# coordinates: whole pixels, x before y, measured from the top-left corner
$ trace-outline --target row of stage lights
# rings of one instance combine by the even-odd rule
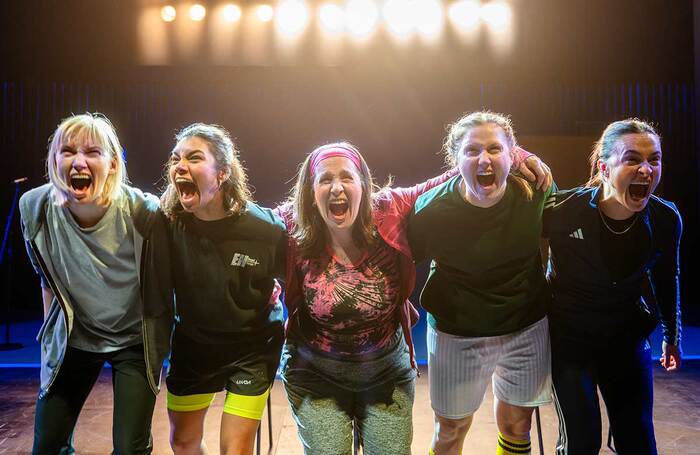
[[[388,0],[380,2],[369,0],[347,0],[343,5],[335,3],[324,3],[319,5],[316,12],[318,21],[323,30],[328,33],[339,33],[346,32],[358,38],[367,37],[374,31],[382,19],[388,31],[399,37],[411,35],[414,31],[427,38],[438,36],[442,30],[445,17],[445,10],[441,0]],[[493,0],[483,4],[476,0],[459,0],[450,3],[446,8],[447,17],[458,32],[471,32],[483,23],[495,31],[504,31],[511,25],[512,11],[510,5],[501,0]],[[275,7],[266,3],[254,5],[246,10],[246,14],[252,13],[255,19],[262,23],[267,23],[274,19],[277,30],[286,35],[292,36],[302,34],[312,17],[304,0],[280,0]],[[160,12],[162,21],[171,22],[176,20],[181,12],[187,12],[192,21],[203,21],[207,15],[207,10],[204,5],[197,3],[180,12],[172,5],[163,6]],[[217,13],[226,21],[233,24],[241,20],[245,13],[240,6],[231,2],[218,9]]]

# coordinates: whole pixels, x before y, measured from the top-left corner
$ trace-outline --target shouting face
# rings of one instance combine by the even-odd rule
[[[481,207],[489,207],[497,203],[502,197],[505,192],[507,177],[513,163],[512,148],[503,129],[494,123],[488,123],[470,128],[464,135],[457,157],[457,165],[463,180],[463,189],[465,199],[472,204]]]

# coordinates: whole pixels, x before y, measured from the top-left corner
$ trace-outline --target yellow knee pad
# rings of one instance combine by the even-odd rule
[[[269,387],[263,394],[255,396],[250,396],[235,394],[227,391],[223,412],[234,415],[256,420],[261,420],[263,413],[270,391]]]

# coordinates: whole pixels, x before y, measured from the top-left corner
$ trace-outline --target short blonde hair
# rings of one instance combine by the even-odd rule
[[[79,115],[74,115],[64,119],[59,125],[49,140],[48,153],[46,163],[48,177],[55,190],[55,202],[60,205],[64,205],[68,200],[70,189],[70,184],[62,179],[57,169],[56,158],[64,145],[72,141],[81,142],[90,142],[101,147],[116,164],[116,171],[107,178],[101,197],[102,203],[107,205],[120,194],[122,184],[128,183],[128,181],[122,149],[114,127],[107,117],[98,113],[86,113]]]

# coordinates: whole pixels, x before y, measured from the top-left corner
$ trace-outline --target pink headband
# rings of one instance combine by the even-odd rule
[[[359,171],[362,172],[361,159],[359,153],[352,149],[341,145],[332,145],[330,146],[323,146],[315,150],[312,154],[309,165],[312,178],[316,176],[316,168],[322,160],[333,157],[343,157],[348,159],[353,162]]]

